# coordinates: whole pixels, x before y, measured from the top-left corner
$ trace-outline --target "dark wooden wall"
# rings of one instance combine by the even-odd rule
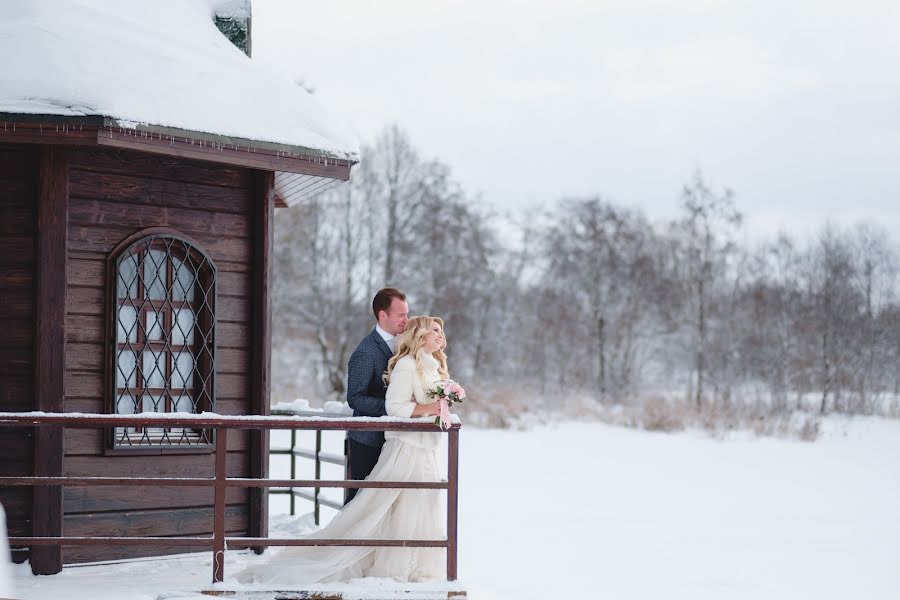
[[[200,244],[218,266],[216,412],[224,415],[251,413],[251,296],[253,288],[255,180],[251,170],[124,151],[93,148],[71,148],[69,155],[68,281],[66,305],[66,341],[65,412],[104,412],[105,259],[117,243],[135,232],[148,227],[169,227],[183,232]],[[212,489],[197,488],[67,488],[63,494],[64,535],[156,536],[209,534],[213,528]],[[213,454],[104,456],[102,435],[100,431],[71,429],[65,432],[63,469],[65,475],[213,476]],[[64,563],[183,552],[185,548],[117,548],[69,547],[64,550]],[[228,437],[228,476],[251,476],[250,432],[232,431]],[[228,535],[243,535],[250,528],[248,491],[233,489],[229,490],[226,520]]]
[[[35,253],[37,148],[30,146],[0,145],[0,332],[0,411],[28,411],[33,409],[34,375],[34,275]],[[33,470],[33,430],[2,428],[0,432],[0,476],[31,475]],[[27,536],[32,535],[32,491],[27,488],[2,488],[0,492],[0,502],[5,508],[10,535]],[[23,552],[14,552],[14,559],[21,561],[28,556]]]

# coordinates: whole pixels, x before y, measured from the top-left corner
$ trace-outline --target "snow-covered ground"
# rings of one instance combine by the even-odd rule
[[[657,434],[596,424],[567,424],[524,432],[466,429],[461,434],[460,577],[471,599],[530,600],[554,598],[741,599],[900,598],[900,575],[895,567],[900,559],[900,422],[861,418],[850,422],[827,419],[821,439],[815,443],[739,437],[718,441],[700,433]],[[196,556],[114,565],[68,568],[58,576],[33,577],[23,565],[15,568],[19,598],[28,599],[157,599],[164,591],[193,591],[209,586],[210,554]],[[245,552],[230,552],[226,572],[232,574],[249,558]],[[307,524],[273,517],[281,529],[301,531]],[[273,498],[273,512],[285,512],[287,498]],[[335,451],[341,434],[326,434],[326,446]],[[286,465],[280,462],[272,471],[282,474]],[[309,504],[298,501],[302,513]]]

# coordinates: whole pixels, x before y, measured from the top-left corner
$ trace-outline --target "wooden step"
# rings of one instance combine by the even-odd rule
[[[379,588],[361,589],[355,586],[351,590],[346,586],[323,586],[314,590],[229,590],[223,589],[201,590],[201,594],[213,597],[227,598],[231,600],[466,600],[467,595],[466,591],[460,588],[444,589],[413,589],[401,587],[394,589],[383,589]],[[158,600],[165,600],[168,596],[160,595]]]

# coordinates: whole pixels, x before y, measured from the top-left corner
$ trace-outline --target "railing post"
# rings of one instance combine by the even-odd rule
[[[453,581],[457,580],[457,529],[458,495],[458,468],[459,428],[450,428],[448,435],[448,487],[447,510],[447,581]]]
[[[319,455],[322,448],[322,431],[317,428],[316,434],[315,478],[317,481],[321,479],[321,463]],[[314,487],[314,521],[317,526],[320,522],[320,506],[319,501],[320,487]]]
[[[227,428],[221,426],[216,430],[215,469],[214,515],[213,552],[213,583],[222,582],[224,577],[225,543],[225,511],[226,489],[226,467],[227,445],[226,440]]]
[[[295,452],[296,444],[297,430],[292,428],[291,431],[290,458],[290,477],[292,480],[296,479],[296,457]],[[289,488],[290,515],[295,516],[295,502],[294,487]]]

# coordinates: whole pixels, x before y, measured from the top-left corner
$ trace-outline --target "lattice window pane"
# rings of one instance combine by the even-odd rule
[[[185,351],[174,353],[172,359],[172,388],[177,389],[193,389],[194,359],[190,352]]]
[[[159,395],[145,394],[142,398],[142,412],[151,413],[166,412],[165,407],[165,401],[163,397]],[[158,437],[164,434],[164,428],[160,427],[151,427],[145,429],[145,437]]]
[[[161,250],[149,250],[145,255],[143,267],[143,282],[146,289],[146,297],[153,300],[157,299],[161,300],[166,298],[167,287],[168,263],[166,256],[166,252]]]
[[[178,259],[173,257],[174,279],[172,291],[173,300],[194,302],[195,294],[195,275],[194,268],[189,264],[187,264]]]
[[[118,398],[116,404],[116,412],[119,414],[135,414],[136,410],[136,406],[135,398],[129,394],[125,394]]]
[[[143,362],[142,366],[144,382],[143,388],[164,388],[166,381],[166,377],[165,373],[167,357],[165,352],[156,352],[151,350],[143,352]]]
[[[117,388],[132,388],[136,386],[137,363],[136,353],[128,349],[123,349],[118,352],[116,375],[116,382]]]
[[[135,399],[132,395],[125,394],[117,399],[115,409],[117,414],[129,415],[136,413]],[[131,443],[132,436],[136,433],[136,429],[132,427],[125,428],[121,427],[117,427],[114,432],[115,438],[117,443],[127,445]]]
[[[135,308],[131,305],[124,305],[119,307],[117,318],[117,342],[121,343],[130,342],[135,342],[137,339],[137,314]]]
[[[165,412],[165,400],[161,395],[149,394],[145,394],[142,398],[142,412],[149,413]]]
[[[187,395],[173,397],[172,407],[174,412],[187,413],[192,413],[196,412],[192,398]],[[174,427],[169,430],[170,436],[173,440],[177,440],[181,443],[191,443],[189,436],[193,433],[189,428]],[[197,434],[193,434],[195,438]]]
[[[192,397],[187,395],[182,395],[174,398],[173,400],[174,412],[192,413],[196,412],[195,409]]]
[[[176,345],[190,345],[194,343],[194,331],[195,317],[193,311],[189,309],[183,308],[174,310],[175,316],[172,331],[172,343]]]
[[[146,339],[153,341],[158,341],[163,339],[164,325],[164,319],[163,314],[155,311],[148,311],[145,315],[145,331]]]
[[[137,254],[130,254],[121,261],[118,268],[117,285],[117,298],[136,298],[138,295],[138,258]]]

